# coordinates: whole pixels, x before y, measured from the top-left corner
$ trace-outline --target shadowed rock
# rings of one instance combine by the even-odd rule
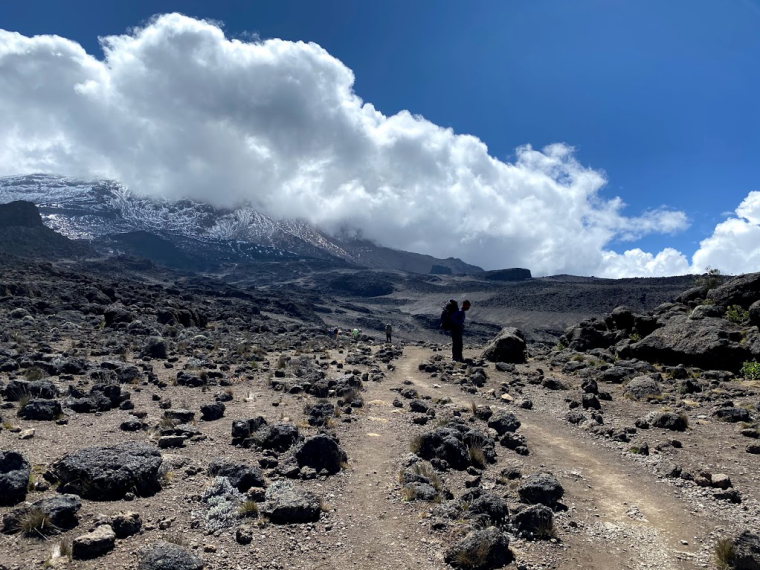
[[[526,346],[525,339],[522,333],[519,329],[512,327],[506,327],[486,346],[481,356],[487,360],[493,362],[522,363],[526,361]]]
[[[155,544],[145,548],[140,552],[137,570],[202,570],[204,567],[204,562],[191,552],[173,543],[159,542]]]
[[[162,462],[162,456],[156,449],[145,444],[135,443],[125,443],[110,447],[95,447],[83,449],[68,455],[52,464],[49,474],[60,483],[60,490],[73,493],[92,500],[114,500],[123,498],[128,491],[141,496],[151,495],[160,489],[158,473]]]
[[[5,506],[12,506],[24,500],[26,496],[31,472],[31,467],[29,463],[20,453],[13,451],[0,451],[0,505]]]

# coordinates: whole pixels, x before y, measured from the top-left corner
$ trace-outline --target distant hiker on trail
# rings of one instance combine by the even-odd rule
[[[357,328],[354,328],[351,333],[352,337],[352,338],[354,341],[358,341],[360,337],[361,333],[361,330]]]
[[[389,323],[385,325],[386,342],[388,343],[392,343],[392,327],[390,323]]]
[[[464,362],[463,353],[463,336],[466,311],[472,306],[469,300],[463,300],[461,309],[457,310],[450,314],[449,318],[450,324],[450,329],[452,340],[452,360],[459,362]]]

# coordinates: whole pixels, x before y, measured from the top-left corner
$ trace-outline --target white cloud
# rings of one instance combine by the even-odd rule
[[[619,278],[624,277],[656,277],[672,275],[682,275],[692,272],[687,258],[680,252],[672,248],[666,248],[655,255],[644,251],[636,247],[621,254],[610,251],[603,252],[604,259],[599,277]]]
[[[734,274],[747,272],[760,271],[760,191],[751,191],[736,210],[736,217],[731,217],[721,223],[717,224],[712,235],[701,242],[698,250],[693,256],[693,266],[695,271],[703,271],[710,267],[720,269],[723,273]]]
[[[606,182],[604,174],[577,163],[571,147],[558,143],[537,151],[529,146],[518,148],[514,164],[491,157],[485,144],[476,137],[454,133],[406,111],[387,117],[353,92],[354,73],[317,44],[276,40],[249,42],[227,39],[217,25],[171,13],[125,35],[102,38],[106,59],[97,61],[74,42],[55,36],[25,37],[14,32],[0,32],[0,174],[40,171],[87,176],[110,176],[128,185],[134,192],[168,198],[188,197],[226,207],[247,203],[276,216],[304,218],[330,231],[350,226],[385,245],[446,257],[453,255],[488,268],[524,266],[538,274],[567,273],[604,275],[661,274],[687,271],[683,256],[669,248],[655,255],[633,249],[620,255],[606,249],[613,239],[634,240],[648,233],[673,233],[689,225],[684,213],[661,208],[626,218],[620,198],[605,199],[599,194]]]

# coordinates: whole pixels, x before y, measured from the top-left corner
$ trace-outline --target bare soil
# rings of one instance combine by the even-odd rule
[[[131,501],[99,502],[84,500],[78,528],[42,541],[17,535],[0,535],[0,567],[16,570],[52,567],[92,569],[136,568],[137,553],[142,547],[162,539],[179,543],[201,555],[208,569],[323,569],[448,568],[443,559],[446,548],[466,531],[466,525],[457,521],[441,532],[430,530],[431,511],[436,504],[404,501],[398,477],[414,437],[431,427],[412,424],[412,412],[392,405],[405,381],[437,404],[437,419],[456,412],[468,417],[474,403],[513,411],[523,424],[519,432],[527,437],[530,456],[521,456],[497,446],[498,462],[484,473],[482,486],[516,503],[515,487],[498,484],[497,475],[504,466],[517,466],[524,475],[550,470],[565,488],[564,507],[555,513],[556,538],[546,541],[511,540],[516,569],[682,569],[711,567],[714,540],[723,534],[757,526],[760,516],[757,459],[731,443],[737,440],[734,427],[701,420],[679,435],[684,448],[643,457],[630,453],[630,446],[606,440],[564,421],[568,393],[530,385],[514,393],[514,398],[531,398],[533,410],[522,409],[494,395],[511,376],[488,366],[489,383],[475,394],[467,393],[458,385],[419,371],[418,364],[439,353],[435,347],[408,345],[401,358],[390,365],[382,382],[364,382],[364,407],[336,418],[332,426],[349,458],[346,468],[336,476],[296,482],[322,498],[324,512],[319,522],[302,525],[275,525],[256,518],[250,521],[254,537],[250,546],[236,543],[234,528],[209,534],[199,525],[200,495],[213,479],[204,472],[211,459],[218,457],[255,464],[260,453],[230,445],[230,421],[263,415],[271,421],[293,421],[305,436],[318,432],[305,422],[304,405],[313,398],[271,391],[263,373],[253,380],[236,379],[232,387],[233,397],[222,420],[196,423],[206,438],[163,454],[169,466],[162,491],[154,496]],[[12,419],[18,429],[35,428],[34,438],[25,440],[6,428],[0,432],[0,448],[22,451],[38,473],[60,456],[88,446],[151,440],[149,432],[125,433],[117,426],[130,415],[120,410],[99,414],[72,414],[67,425]],[[140,534],[117,542],[116,549],[105,557],[85,562],[50,557],[59,541],[73,538],[93,529],[99,517],[128,510],[140,513],[145,527]],[[696,486],[656,475],[656,467],[663,460],[676,460],[687,469],[707,468],[727,473],[745,498],[740,506],[718,501]],[[624,399],[613,387],[613,401],[603,403],[606,420],[626,426],[653,406]],[[173,401],[173,407],[194,410],[213,400],[211,391],[170,385],[159,396]],[[151,396],[159,392],[154,386],[133,386],[136,409],[148,412],[148,424],[158,423],[163,413]],[[465,473],[446,472],[442,479],[457,497],[463,492]],[[653,429],[645,435],[651,447],[675,435]],[[323,356],[325,363],[333,358],[342,363],[351,347]],[[517,370],[524,374],[547,363],[533,360]],[[54,494],[53,489],[29,494],[30,501]],[[574,390],[580,380],[557,373]],[[169,380],[177,371],[163,369],[160,373]]]

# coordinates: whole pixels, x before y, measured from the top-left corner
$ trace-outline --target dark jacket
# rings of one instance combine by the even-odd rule
[[[450,320],[451,322],[451,331],[455,333],[462,333],[464,329],[465,315],[465,311],[460,309],[451,314]]]

